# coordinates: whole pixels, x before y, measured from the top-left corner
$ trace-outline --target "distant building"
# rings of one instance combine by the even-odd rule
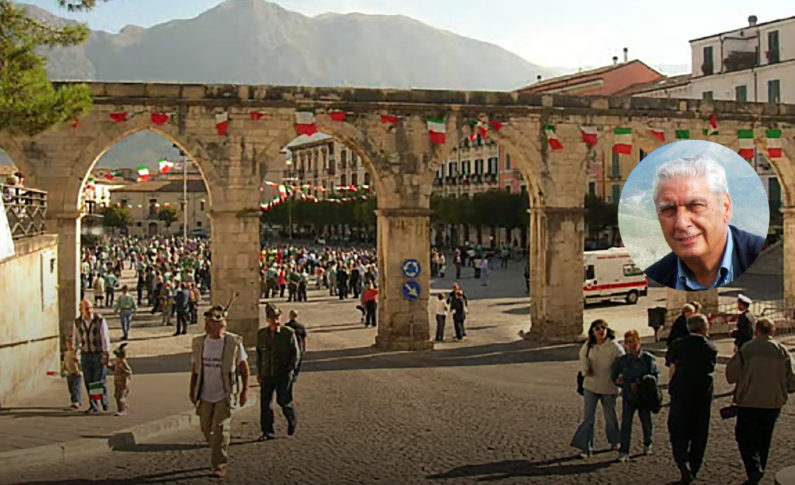
[[[296,186],[307,185],[313,186],[303,191],[307,195],[312,195],[320,199],[333,197],[339,187],[366,185],[374,190],[372,186],[371,176],[365,167],[360,156],[333,137],[321,133],[317,133],[311,137],[301,136],[286,146],[286,164],[283,183]]]
[[[639,60],[625,61],[619,64],[614,57],[614,64],[576,73],[543,80],[517,90],[518,94],[551,93],[581,96],[614,96],[619,95],[632,86],[656,82],[666,77]]]
[[[117,187],[110,191],[110,202],[114,205],[119,204],[129,209],[135,222],[133,226],[128,228],[128,234],[138,236],[170,234],[181,234],[183,229],[183,217],[187,210],[187,229],[190,234],[202,233],[209,236],[211,227],[208,215],[209,207],[207,188],[202,178],[193,177],[187,179],[187,205],[183,201],[183,183],[181,179],[148,181]],[[162,207],[175,207],[177,211],[177,220],[168,227],[157,217]]]

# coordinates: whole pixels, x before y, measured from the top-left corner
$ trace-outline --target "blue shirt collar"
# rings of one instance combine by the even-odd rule
[[[708,288],[701,285],[696,281],[691,272],[683,262],[677,256],[677,268],[676,289],[693,291],[706,290],[722,286],[730,282],[734,279],[733,270],[735,262],[733,247],[733,236],[730,229],[727,228],[727,241],[717,278]]]

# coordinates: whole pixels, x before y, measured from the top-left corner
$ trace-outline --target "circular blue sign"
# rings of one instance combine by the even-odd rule
[[[421,288],[419,283],[415,281],[408,281],[403,284],[402,290],[404,298],[410,301],[413,301],[419,298],[421,294]]]
[[[418,260],[414,259],[407,259],[402,265],[402,269],[404,277],[411,279],[415,279],[420,275],[421,271],[421,266]]]

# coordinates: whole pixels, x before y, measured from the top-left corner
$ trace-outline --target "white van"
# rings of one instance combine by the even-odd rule
[[[627,303],[635,304],[640,296],[647,296],[648,280],[642,270],[635,265],[625,248],[611,248],[606,250],[588,251],[584,252],[584,265],[585,275],[583,287],[583,293],[586,304],[595,302],[608,301],[615,298],[623,298]]]

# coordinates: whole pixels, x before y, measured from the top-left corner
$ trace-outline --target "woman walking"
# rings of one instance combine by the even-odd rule
[[[616,401],[619,390],[612,378],[612,369],[615,362],[624,352],[623,348],[615,341],[615,334],[613,330],[609,329],[606,321],[599,319],[591,323],[588,333],[588,341],[580,348],[579,359],[581,370],[584,376],[584,420],[579,426],[570,444],[580,450],[582,458],[588,458],[593,454],[595,417],[597,403],[601,401],[604,414],[607,439],[612,450],[617,450],[620,442],[620,433],[616,409]]]

